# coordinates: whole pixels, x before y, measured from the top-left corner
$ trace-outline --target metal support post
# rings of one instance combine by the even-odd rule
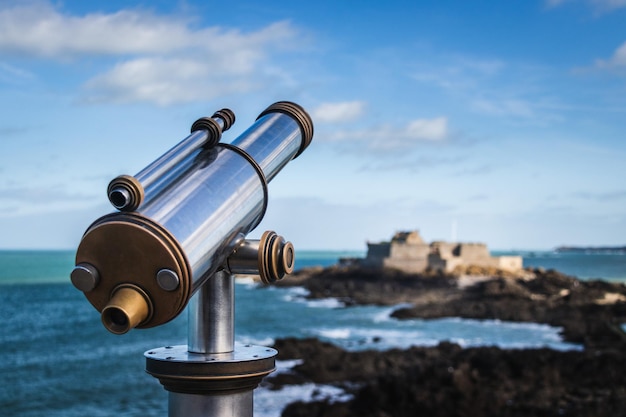
[[[198,291],[191,299],[188,308],[189,323],[188,328],[188,351],[195,353],[228,353],[234,351],[234,277],[226,271],[222,270],[214,274]]]
[[[276,350],[268,347],[234,343],[234,276],[228,271],[222,270],[213,274],[192,298],[189,307],[188,345],[158,348],[146,352],[146,371],[158,379],[169,393],[168,417],[253,417],[253,391],[262,379],[275,369]]]

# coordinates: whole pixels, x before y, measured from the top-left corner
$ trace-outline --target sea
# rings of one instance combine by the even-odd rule
[[[0,251],[0,344],[2,351],[0,363],[0,414],[8,416],[39,417],[166,416],[168,395],[156,379],[145,373],[144,351],[159,347],[187,344],[187,312],[167,324],[151,329],[135,329],[124,335],[113,335],[104,329],[98,313],[70,283],[69,274],[74,265],[74,253],[70,251]],[[415,346],[433,346],[442,341],[450,341],[465,346],[495,346],[514,349],[546,347],[559,350],[581,350],[581,346],[564,342],[559,335],[560,328],[539,324],[453,318],[430,320],[395,320],[389,315],[400,306],[386,307],[366,306],[346,307],[337,299],[306,300],[307,290],[298,287],[287,289],[261,286],[248,278],[236,281],[236,309],[235,334],[238,342],[269,346],[278,338],[291,337],[303,338],[314,337],[333,343],[349,350],[375,349],[384,354],[385,350]],[[558,253],[550,251],[516,252],[522,256],[526,267],[552,268],[581,279],[597,279],[626,283],[626,253]],[[303,384],[274,391],[262,385],[254,393],[255,417],[278,417],[289,402],[326,398],[333,401],[344,401],[350,396],[334,386]],[[296,258],[296,268],[333,265],[342,257],[364,256],[360,251],[298,251]],[[276,372],[288,372],[298,361],[281,360],[279,353]]]

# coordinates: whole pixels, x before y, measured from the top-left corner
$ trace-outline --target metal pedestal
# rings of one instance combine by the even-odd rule
[[[158,379],[169,393],[168,417],[253,417],[253,391],[264,377],[275,369],[275,358],[277,351],[271,348],[234,342],[234,278],[229,272],[221,271],[214,274],[199,290],[193,297],[189,306],[189,333],[188,345],[168,346],[150,350],[145,353],[146,361],[146,371]]]

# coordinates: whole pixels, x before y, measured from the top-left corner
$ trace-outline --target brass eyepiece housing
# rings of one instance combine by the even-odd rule
[[[107,193],[109,200],[114,207],[120,210],[132,211],[137,209],[144,199],[144,188],[141,184],[135,177],[128,175],[120,175],[111,181],[108,186]]]
[[[88,228],[77,251],[75,268],[72,276],[93,306],[101,313],[102,324],[114,334],[123,334],[136,327],[143,328],[153,327],[167,322],[176,317],[184,308],[190,296],[191,278],[186,259],[175,239],[164,229],[150,220],[135,213],[115,213],[99,219]],[[87,285],[92,281],[76,279],[91,276],[84,271],[97,271],[99,278],[97,286]],[[178,278],[176,287],[172,282],[174,277]]]
[[[127,285],[116,288],[110,301],[102,310],[101,317],[102,322],[106,329],[115,334],[124,334],[136,327],[148,319],[151,314],[152,309],[149,304],[150,300],[146,294],[138,287],[131,285]]]
[[[293,272],[295,261],[295,252],[293,244],[285,241],[283,237],[278,235],[272,231],[266,231],[261,238],[259,252],[259,274],[262,281],[266,284],[270,284],[282,279],[287,275]]]
[[[265,231],[260,240],[245,240],[227,260],[227,268],[229,272],[235,274],[258,275],[263,283],[267,284],[271,284],[282,279],[287,275],[293,272],[295,261],[295,252],[293,244],[285,240],[284,238],[273,231]]]

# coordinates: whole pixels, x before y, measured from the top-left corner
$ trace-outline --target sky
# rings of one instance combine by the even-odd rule
[[[260,112],[275,101],[288,100],[302,105],[312,117],[316,131],[311,146],[269,183],[269,211],[250,238],[259,237],[263,230],[274,230],[300,249],[365,250],[366,242],[387,240],[397,231],[418,229],[425,240],[484,242],[495,250],[541,250],[563,245],[625,245],[626,237],[626,0],[422,1],[227,1],[14,1],[0,0],[0,249],[74,249],[92,220],[113,211],[106,197],[106,184],[117,175],[136,173],[183,138],[194,121],[226,106],[234,111],[238,120],[222,139],[229,143],[252,124]]]

